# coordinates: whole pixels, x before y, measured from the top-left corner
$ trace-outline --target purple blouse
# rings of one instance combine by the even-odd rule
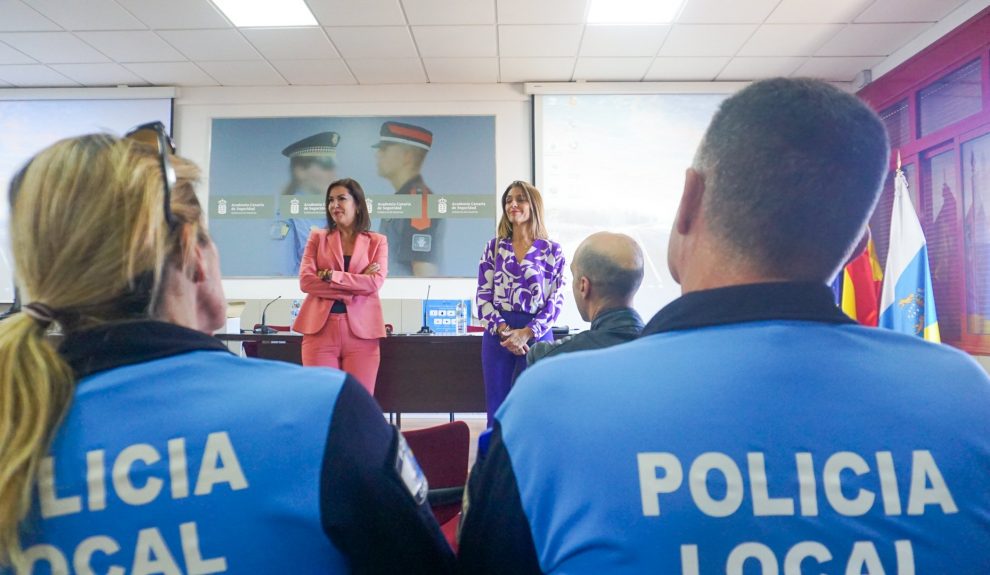
[[[495,334],[500,324],[506,323],[498,312],[505,311],[529,313],[535,316],[528,325],[536,338],[543,336],[558,316],[563,303],[564,259],[560,244],[549,240],[536,239],[521,263],[516,259],[511,239],[492,238],[487,245],[480,262],[476,300],[480,318],[486,321],[488,331]]]

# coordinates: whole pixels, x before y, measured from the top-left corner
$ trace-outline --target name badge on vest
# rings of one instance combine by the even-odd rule
[[[411,249],[416,252],[430,252],[432,248],[432,236],[429,234],[412,234]]]

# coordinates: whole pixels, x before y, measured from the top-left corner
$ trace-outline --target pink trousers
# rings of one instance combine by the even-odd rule
[[[373,395],[380,361],[379,339],[360,339],[351,332],[346,314],[331,313],[325,325],[317,334],[303,335],[302,346],[302,361],[304,366],[320,366],[341,369],[353,376]]]

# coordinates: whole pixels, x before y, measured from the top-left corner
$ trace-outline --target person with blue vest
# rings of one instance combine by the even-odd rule
[[[207,232],[193,186],[199,170],[178,156],[161,123],[143,126],[122,139],[100,134],[62,140],[37,154],[11,183],[12,234],[17,276],[26,302],[22,311],[0,324],[0,573],[169,573],[446,573],[453,565],[453,556],[426,502],[428,486],[408,447],[361,385],[344,372],[236,357],[210,334],[225,323],[225,304],[217,250]]]
[[[672,574],[676,575],[841,573],[986,575],[990,558],[990,377],[973,359],[955,349],[894,332],[857,325],[835,306],[829,284],[862,234],[888,169],[889,150],[883,121],[856,97],[822,82],[806,79],[771,79],[753,84],[722,102],[687,173],[668,249],[668,265],[683,294],[652,317],[638,340],[620,346],[548,358],[524,372],[498,413],[487,451],[473,470],[460,541],[459,562],[464,573]]]

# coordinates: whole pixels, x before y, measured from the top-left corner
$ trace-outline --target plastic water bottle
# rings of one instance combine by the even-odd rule
[[[291,304],[290,311],[290,320],[289,325],[291,330],[299,314],[301,307],[301,301],[297,299],[293,299]]]
[[[456,306],[455,311],[455,331],[456,335],[465,335],[467,332],[467,310],[463,301],[459,301]]]

